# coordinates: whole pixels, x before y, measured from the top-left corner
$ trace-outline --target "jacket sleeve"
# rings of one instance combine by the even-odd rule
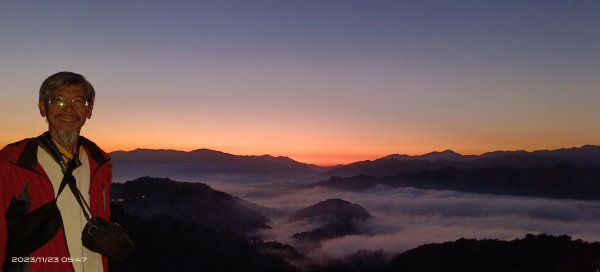
[[[10,156],[14,151],[14,145],[8,145],[0,150],[0,272],[1,272],[5,261],[8,230],[6,218],[6,213],[10,203],[15,194],[14,175],[12,163],[10,161]]]
[[[4,264],[6,254],[7,230],[7,224],[5,216],[8,204],[11,198],[10,194],[10,190],[6,174],[6,170],[2,163],[0,163],[0,225],[0,271],[2,271],[2,267]]]

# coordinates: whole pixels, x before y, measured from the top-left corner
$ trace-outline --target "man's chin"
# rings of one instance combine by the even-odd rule
[[[65,147],[69,147],[75,145],[77,141],[79,135],[79,131],[75,129],[58,129],[57,132],[58,139],[56,139],[59,143]]]

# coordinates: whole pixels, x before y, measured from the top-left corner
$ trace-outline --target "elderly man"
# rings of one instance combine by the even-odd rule
[[[48,131],[38,137],[25,139],[6,146],[0,152],[0,233],[0,259],[3,271],[107,271],[107,259],[99,254],[91,251],[82,245],[82,230],[87,222],[73,193],[68,186],[59,194],[59,188],[68,164],[74,159],[78,166],[72,171],[77,187],[90,207],[93,215],[108,219],[110,214],[109,207],[109,188],[111,180],[111,168],[110,158],[90,140],[80,136],[80,132],[87,119],[91,118],[94,103],[95,91],[92,86],[82,75],[70,72],[60,72],[47,78],[40,87],[38,105],[41,116],[46,118],[48,125]]]

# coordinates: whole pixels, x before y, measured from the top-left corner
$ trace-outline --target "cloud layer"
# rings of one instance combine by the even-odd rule
[[[214,184],[216,188],[239,196],[254,203],[277,210],[285,216],[272,218],[272,229],[261,233],[266,240],[275,240],[293,245],[315,259],[328,258],[342,258],[362,249],[381,250],[390,255],[396,254],[423,244],[451,241],[461,238],[494,239],[508,240],[522,237],[528,233],[545,233],[557,235],[565,234],[574,238],[589,241],[600,241],[600,202],[594,201],[563,200],[512,196],[474,194],[450,191],[426,190],[411,188],[390,188],[383,186],[377,187],[367,192],[343,192],[320,188],[294,190],[288,187],[260,185],[234,185]],[[289,222],[286,215],[329,198],[340,198],[363,206],[373,215],[373,219],[359,225],[364,234],[348,236],[325,241],[318,245],[299,244],[290,237],[293,233],[309,230],[318,226],[313,223],[305,222]]]

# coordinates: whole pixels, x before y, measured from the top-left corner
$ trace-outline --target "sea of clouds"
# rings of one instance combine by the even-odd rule
[[[338,191],[319,187],[302,189],[274,184],[235,184],[217,183],[210,185],[215,189],[227,192],[259,205],[272,209],[275,216],[270,216],[272,229],[258,233],[266,240],[274,240],[292,245],[314,259],[331,258],[343,258],[361,249],[380,250],[391,256],[427,243],[437,243],[456,240],[460,238],[493,239],[510,240],[524,237],[527,233],[536,234],[545,233],[555,235],[566,235],[586,241],[600,241],[600,201],[566,200],[498,195],[486,195],[451,191],[425,190],[413,188],[393,188],[379,186],[365,192]],[[362,234],[342,237],[325,241],[319,244],[305,245],[291,238],[292,233],[311,230],[319,226],[313,222],[290,221],[288,215],[298,210],[331,198],[338,198],[360,205],[369,211],[373,218],[365,222],[358,222],[358,227],[362,230]]]

